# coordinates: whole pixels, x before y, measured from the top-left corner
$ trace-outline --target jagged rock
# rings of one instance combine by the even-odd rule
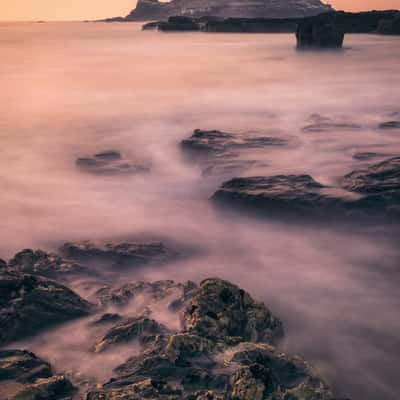
[[[87,400],[151,399],[156,400],[333,400],[333,396],[326,385],[301,358],[288,356],[262,340],[270,342],[282,335],[282,326],[280,321],[271,315],[265,305],[255,302],[248,293],[228,282],[217,279],[207,279],[201,284],[191,302],[182,313],[183,328],[179,333],[156,335],[153,340],[145,344],[141,353],[132,357],[114,371],[116,376],[100,388],[90,391]]]
[[[146,173],[150,171],[150,169],[148,165],[135,164],[127,160],[123,159],[119,151],[112,150],[108,150],[92,155],[94,156],[81,157],[76,160],[76,166],[82,171],[94,174],[103,175],[135,174],[142,173]]]
[[[337,25],[331,22],[322,21],[317,19],[308,19],[310,20],[305,20],[299,23],[296,31],[297,45],[300,48],[314,47],[321,48],[337,48],[342,47],[344,38],[344,31]]]
[[[96,295],[102,305],[112,304],[122,306],[126,305],[138,295],[143,295],[147,296],[147,304],[151,305],[152,303],[162,301],[168,297],[170,301],[169,307],[173,310],[176,311],[183,307],[194,294],[197,288],[196,284],[190,281],[184,284],[179,283],[169,280],[150,282],[138,282],[131,284],[127,284],[118,289],[114,289],[110,287],[104,287],[98,290]]]
[[[8,343],[37,333],[51,326],[76,318],[88,315],[91,309],[90,304],[85,301],[71,290],[53,281],[40,277],[24,274],[4,273],[0,275],[0,325],[2,329],[0,331],[0,344]]]
[[[60,249],[61,253],[70,258],[80,261],[105,261],[110,262],[115,266],[126,267],[144,265],[150,263],[157,263],[166,262],[179,254],[169,249],[162,243],[157,242],[141,243],[119,243],[115,244],[109,243],[97,243],[90,241],[82,241],[84,242],[71,243],[73,242],[65,243]]]
[[[19,350],[4,350],[0,352],[0,398],[10,400],[64,400],[69,399],[73,392],[74,388],[70,381],[63,375],[54,375],[49,364],[39,358],[31,352]]]
[[[272,343],[283,336],[283,329],[281,321],[272,315],[270,311],[263,303],[258,303],[253,300],[249,294],[229,282],[218,279],[209,279],[202,282],[201,286],[184,311],[182,319],[185,331],[205,337],[222,340],[234,341],[248,341]]]
[[[52,278],[79,273],[85,271],[85,268],[77,263],[65,260],[56,254],[51,253],[47,253],[41,250],[34,251],[30,249],[25,249],[15,255],[9,262],[8,267],[12,270],[17,272],[24,273]]]
[[[400,129],[400,121],[395,120],[393,121],[388,121],[380,124],[379,127],[381,129]]]
[[[168,328],[154,320],[145,316],[140,317],[131,318],[119,323],[108,331],[97,343],[94,347],[94,352],[98,353],[108,349],[111,345],[126,343],[132,340],[137,339],[141,344],[148,342],[157,335],[169,332]]]

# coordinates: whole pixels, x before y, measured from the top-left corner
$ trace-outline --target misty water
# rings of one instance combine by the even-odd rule
[[[65,242],[85,239],[119,241],[133,239],[166,241],[188,256],[159,267],[150,266],[108,276],[108,284],[118,285],[142,279],[151,281],[160,279],[195,280],[216,276],[231,280],[262,300],[283,320],[287,336],[281,347],[305,357],[339,394],[357,400],[396,400],[400,389],[398,366],[400,354],[400,251],[397,227],[384,225],[283,223],[276,220],[251,218],[237,213],[222,214],[210,204],[209,198],[222,182],[234,176],[305,173],[326,184],[334,184],[346,173],[372,162],[353,159],[356,152],[376,152],[385,157],[400,154],[400,131],[381,131],[377,125],[400,116],[400,38],[347,34],[343,51],[297,52],[293,34],[263,34],[253,35],[141,32],[139,24],[25,23],[0,25],[0,183],[0,257],[7,259],[23,248],[54,250]],[[79,369],[85,374],[105,380],[112,369],[136,350],[134,345],[122,348],[98,360],[87,350],[92,342],[84,319],[10,347],[25,347],[50,361],[58,370]],[[204,175],[199,164],[185,158],[179,145],[195,128],[224,130],[228,132],[253,133],[286,139],[289,144],[239,154],[237,160],[258,161],[240,170]],[[150,174],[111,176],[87,175],[75,167],[75,158],[110,149],[120,150],[127,159],[152,165]],[[341,129],[325,132],[306,132],[302,128],[312,123],[313,113],[337,121],[360,125],[361,129]],[[97,284],[95,276],[90,283],[79,280],[68,283],[84,297],[89,298]],[[167,323],[169,315],[159,311]],[[171,315],[170,325],[178,323]]]

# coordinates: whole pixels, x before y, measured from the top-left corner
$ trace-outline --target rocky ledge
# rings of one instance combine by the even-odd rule
[[[351,172],[342,179],[342,186],[330,187],[321,184],[308,175],[285,175],[235,178],[225,183],[212,197],[215,202],[239,207],[271,216],[317,216],[323,218],[340,215],[345,216],[370,216],[374,215],[400,217],[400,157],[395,157],[373,165],[364,170]]]
[[[139,338],[142,348],[140,353],[130,358],[126,362],[115,369],[116,376],[101,387],[90,391],[87,395],[87,400],[140,400],[144,399],[185,400],[332,400],[333,396],[324,381],[318,377],[309,365],[299,357],[292,357],[280,351],[274,346],[283,335],[282,324],[263,303],[256,302],[248,293],[231,283],[218,279],[207,279],[201,283],[200,287],[192,291],[190,299],[180,313],[181,323],[181,330],[173,332],[152,320],[144,318],[133,320],[126,324],[126,331]],[[124,332],[124,324],[119,324],[111,332],[118,333]],[[113,342],[118,335],[111,336],[106,335]]]
[[[64,374],[55,375],[52,370],[50,364],[42,360],[32,353],[27,351],[17,350],[0,350],[0,399],[9,400],[67,400],[72,398],[75,388]]]

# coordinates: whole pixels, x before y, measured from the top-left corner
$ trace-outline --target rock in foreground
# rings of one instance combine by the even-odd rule
[[[74,391],[74,388],[70,381],[63,375],[54,375],[49,364],[28,351],[16,350],[4,350],[0,352],[0,399],[13,400],[65,400],[70,399]]]
[[[23,274],[1,273],[0,278],[0,345],[21,339],[40,332],[54,325],[90,314],[89,313],[92,306],[68,288],[50,280],[32,275]]]
[[[301,358],[288,356],[272,346],[270,343],[282,335],[281,322],[271,314],[265,305],[254,301],[248,293],[231,283],[218,279],[206,279],[193,294],[192,298],[181,314],[182,330],[175,333],[163,333],[156,335],[152,341],[144,343],[142,351],[139,355],[133,356],[115,370],[116,376],[101,388],[93,390],[87,395],[87,400],[140,400],[144,399],[161,400],[333,400],[333,396],[326,385]]]

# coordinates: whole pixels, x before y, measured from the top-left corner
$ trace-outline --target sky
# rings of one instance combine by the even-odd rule
[[[136,4],[136,0],[32,0],[0,0],[0,20],[71,20],[94,19],[113,16],[126,15]],[[329,1],[336,9],[356,10],[400,8],[400,0],[331,0]]]

